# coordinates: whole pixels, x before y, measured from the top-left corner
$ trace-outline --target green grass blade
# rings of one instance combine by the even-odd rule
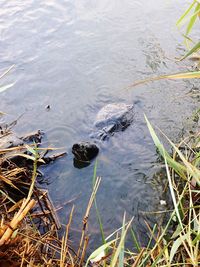
[[[100,231],[103,244],[106,244],[105,233],[104,235],[103,225],[99,210],[97,204],[96,198],[95,196],[94,203],[94,204],[96,212],[98,222]],[[96,181],[97,173],[97,166],[98,164],[97,159],[94,166],[93,179],[92,181],[93,185],[93,189]]]
[[[115,242],[116,242],[117,239],[113,239],[115,240],[112,240],[108,242],[105,244],[104,244],[98,248],[91,254],[87,260],[85,267],[87,267],[90,261],[95,259],[96,258],[107,249]]]
[[[158,138],[153,128],[145,115],[144,116],[149,130],[155,145],[157,148],[159,152],[163,158],[166,157],[167,161],[167,162],[170,166],[171,167],[184,179],[186,179],[185,173],[186,171],[186,167],[181,164],[175,161],[168,153],[164,148],[164,147]]]
[[[156,223],[153,228],[152,233],[149,239],[149,241],[147,245],[147,249],[149,249],[152,241],[153,240],[153,236],[156,230],[157,226]]]
[[[197,18],[198,14],[200,11],[200,4],[197,4],[195,10],[195,11],[188,24],[186,31],[186,35],[187,35],[191,32],[191,28],[192,29]]]
[[[116,250],[113,256],[113,258],[110,264],[110,267],[116,267],[117,261],[121,250],[123,246],[126,235],[129,228],[133,220],[133,218],[132,218],[126,227],[124,231],[122,237],[121,235],[120,241]]]
[[[123,267],[124,263],[124,239],[121,246],[121,249],[119,255],[119,262],[118,267]],[[125,228],[125,214],[124,214],[122,227],[121,236],[125,235],[124,234]]]
[[[37,155],[37,153],[34,148],[33,148],[30,146],[26,144],[25,145],[25,146],[27,150],[28,151],[35,156]]]
[[[108,236],[107,236],[105,240],[107,241],[113,236],[121,230],[123,226],[120,227],[113,232]],[[126,223],[125,226],[129,224],[127,223]]]
[[[182,245],[183,241],[187,239],[188,237],[188,233],[183,236],[176,239],[173,244],[170,252],[170,263],[171,263],[180,246]]]
[[[93,183],[93,189],[96,181],[97,171],[97,166],[98,164],[97,159],[95,162],[93,174],[92,185]]]
[[[188,161],[181,152],[175,145],[167,136],[163,134],[168,141],[176,152],[184,164],[186,169],[187,169],[187,172],[192,176],[190,177],[194,177],[194,178],[198,184],[199,186],[200,184],[200,170],[193,165],[189,162]]]
[[[138,241],[135,233],[132,227],[131,230],[131,234],[132,238],[137,250],[138,250],[139,253],[141,251],[141,247]]]
[[[197,1],[193,1],[192,3],[188,8],[178,20],[176,24],[178,27],[182,22],[183,24],[183,21],[187,16],[194,6],[196,2]]]
[[[199,50],[200,48],[200,41],[191,48],[193,49],[190,49],[182,58],[181,57],[179,61],[181,61],[188,57]]]
[[[168,243],[165,247],[164,245],[164,247],[157,256],[152,265],[150,266],[153,267],[157,267],[161,265],[158,265],[158,262],[163,260],[161,259],[163,256],[164,252],[167,248],[169,245]],[[167,267],[171,267],[171,265],[163,265],[165,266],[162,265],[160,266]],[[173,265],[176,266],[180,266],[178,265]]]
[[[103,224],[101,218],[98,208],[97,203],[95,198],[94,203],[96,211],[97,217],[98,222],[100,231],[103,244],[107,243],[106,242],[105,236],[103,228]]]
[[[182,230],[184,233],[184,227],[182,223],[181,217],[179,213],[178,204],[177,204],[175,195],[172,182],[171,176],[169,170],[168,163],[167,165],[167,160],[164,154],[165,165],[167,174],[167,175],[169,186],[170,191],[171,195],[175,210],[176,214],[177,217]]]

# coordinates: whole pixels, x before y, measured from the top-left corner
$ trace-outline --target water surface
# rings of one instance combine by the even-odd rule
[[[164,181],[163,175],[158,174],[162,164],[159,160],[142,115],[147,115],[153,125],[157,125],[174,141],[179,140],[191,125],[188,119],[197,106],[197,101],[187,95],[196,85],[191,81],[163,81],[151,83],[127,90],[125,88],[137,80],[155,75],[166,74],[186,70],[186,66],[175,63],[174,58],[184,53],[181,37],[174,25],[188,1],[179,0],[169,1],[142,0],[138,1],[100,0],[56,0],[5,1],[1,0],[0,19],[0,72],[15,64],[14,70],[3,79],[2,83],[15,83],[12,88],[1,94],[1,110],[7,113],[10,120],[15,119],[22,114],[15,129],[20,134],[41,128],[45,133],[45,144],[62,148],[68,152],[67,156],[44,169],[45,177],[42,186],[48,188],[55,205],[61,205],[71,199],[76,198],[72,203],[64,206],[59,215],[62,222],[66,223],[72,204],[76,204],[73,225],[75,238],[91,192],[94,163],[88,167],[80,170],[73,167],[73,158],[71,154],[71,146],[76,142],[82,140],[90,140],[89,136],[92,131],[96,114],[105,104],[115,102],[134,104],[135,116],[133,124],[122,133],[117,133],[108,141],[102,142],[98,159],[97,174],[103,178],[97,195],[97,199],[106,234],[120,226],[125,210],[128,218],[135,217],[134,226],[141,242],[146,240],[146,229],[140,211],[149,211],[161,209],[159,200],[167,198],[162,192]],[[97,220],[93,209],[90,218],[93,246],[99,240]],[[152,223],[158,219],[154,216],[149,218]],[[50,111],[45,110],[47,105],[51,107]]]

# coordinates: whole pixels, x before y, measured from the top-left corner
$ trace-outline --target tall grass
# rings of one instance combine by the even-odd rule
[[[167,224],[159,229],[156,224],[152,230],[147,223],[149,234],[149,241],[147,247],[141,247],[134,232],[131,228],[131,223],[134,223],[134,218],[126,224],[124,218],[121,230],[115,232],[110,236],[115,237],[110,241],[108,241],[98,248],[91,254],[87,261],[86,267],[90,261],[98,266],[130,266],[134,267],[159,266],[193,266],[197,267],[200,266],[200,172],[199,168],[200,162],[199,144],[200,138],[200,133],[183,141],[177,146],[160,131],[160,133],[170,144],[174,151],[172,155],[167,152],[146,116],[145,118],[150,133],[157,149],[164,161],[166,170],[166,177],[168,181],[168,185],[172,200],[173,206],[172,210],[164,211],[169,214],[169,218]],[[126,249],[124,245],[125,238],[129,229],[133,238],[135,251]],[[154,240],[154,245],[151,244]]]

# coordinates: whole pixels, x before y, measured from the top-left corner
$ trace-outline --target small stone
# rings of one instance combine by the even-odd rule
[[[164,200],[160,200],[160,205],[164,206],[167,205],[166,201]]]

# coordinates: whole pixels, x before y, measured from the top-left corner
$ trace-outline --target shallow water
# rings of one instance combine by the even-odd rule
[[[69,154],[43,170],[46,176],[42,186],[48,188],[55,205],[60,205],[74,198],[71,204],[66,204],[59,214],[62,222],[66,223],[72,204],[75,204],[74,227],[74,237],[75,239],[91,192],[94,162],[88,167],[80,170],[73,167],[73,158],[71,154],[71,144],[81,140],[89,140],[96,114],[106,103],[119,102],[134,104],[135,114],[134,123],[123,132],[115,134],[110,140],[101,143],[98,161],[97,174],[103,178],[97,196],[97,200],[106,234],[120,226],[125,210],[129,218],[134,216],[134,226],[141,242],[145,242],[146,236],[143,218],[138,211],[149,211],[161,209],[159,200],[167,198],[162,192],[163,177],[158,174],[161,166],[142,114],[147,115],[153,125],[158,125],[172,140],[179,140],[191,125],[189,118],[199,103],[195,99],[186,95],[197,85],[192,81],[163,81],[151,83],[127,90],[125,88],[137,80],[155,75],[164,74],[186,70],[185,63],[177,65],[173,59],[184,53],[181,36],[175,27],[176,20],[181,14],[188,1],[179,0],[169,1],[142,0],[138,1],[100,0],[74,1],[70,0],[26,1],[1,1],[0,18],[0,72],[14,64],[14,69],[1,82],[5,84],[14,83],[13,87],[1,94],[1,110],[7,113],[10,120],[15,119],[23,114],[15,128],[19,135],[39,128],[44,131],[46,145],[61,147]],[[96,217],[93,209],[90,219],[92,238],[92,247],[100,239]],[[153,223],[158,219],[154,216],[148,219]],[[48,104],[51,108],[48,112],[45,108]]]

